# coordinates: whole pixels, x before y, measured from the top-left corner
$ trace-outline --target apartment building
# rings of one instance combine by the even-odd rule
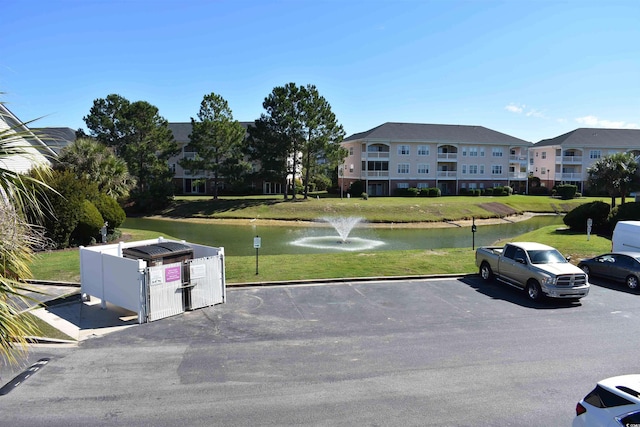
[[[511,185],[515,192],[523,193],[527,192],[528,162],[528,151],[534,144],[481,126],[402,123],[385,123],[368,131],[355,134],[345,139],[341,145],[349,151],[341,172],[339,185],[345,190],[355,181],[364,181],[367,193],[371,196],[392,196],[396,189],[438,187],[444,195],[454,195],[465,189],[480,189]]]
[[[630,152],[636,156],[640,155],[640,130],[634,129],[580,128],[554,138],[543,140],[535,144],[530,148],[529,169],[532,175],[539,178],[543,186],[551,188],[559,184],[572,184],[577,186],[579,192],[583,192],[588,186],[588,169],[591,165],[602,157],[616,153]]]
[[[191,122],[172,122],[168,125],[180,149],[180,153],[168,160],[169,166],[174,174],[173,182],[176,194],[191,195],[198,195],[213,194],[213,174],[208,171],[203,173],[189,170],[182,167],[179,163],[180,160],[186,158],[193,158],[198,154],[190,144],[190,140],[189,136],[192,130]],[[252,190],[260,194],[284,194],[284,183],[280,181],[274,181],[256,180],[250,183]],[[218,183],[219,191],[223,191],[227,185],[223,176]],[[252,162],[253,172],[259,170],[260,166],[260,162]],[[239,122],[246,129],[255,122]],[[291,183],[293,178],[291,176],[287,178]]]

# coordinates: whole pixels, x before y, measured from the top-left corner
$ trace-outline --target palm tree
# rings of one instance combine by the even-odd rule
[[[0,102],[0,160],[0,357],[8,363],[17,363],[20,356],[26,354],[28,341],[27,337],[34,334],[35,326],[27,317],[20,314],[21,309],[18,302],[26,300],[21,293],[29,288],[24,280],[32,277],[30,269],[33,253],[33,247],[42,245],[44,233],[41,228],[27,220],[27,212],[32,219],[41,217],[46,207],[41,202],[40,193],[46,186],[42,178],[50,171],[46,166],[38,167],[29,175],[18,172],[16,165],[23,164],[27,161],[31,164],[38,164],[43,159],[25,139],[35,138],[23,122],[18,122]]]
[[[62,168],[72,171],[78,178],[97,183],[99,190],[116,199],[126,198],[131,190],[135,185],[135,180],[129,173],[126,161],[116,156],[110,148],[99,142],[88,138],[79,138],[61,151],[58,161]]]
[[[621,203],[624,204],[627,193],[636,185],[638,179],[636,172],[638,165],[633,155],[629,153],[616,153],[611,155],[603,157],[591,165],[587,170],[589,177],[589,184],[595,188],[604,188],[611,198],[611,208],[615,208],[615,197],[621,196]]]

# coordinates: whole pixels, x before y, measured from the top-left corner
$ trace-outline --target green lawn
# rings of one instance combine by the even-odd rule
[[[566,212],[580,204],[597,200],[610,201],[602,198],[584,198],[567,201],[544,197],[514,195],[506,197],[379,198],[357,199],[322,198],[296,202],[286,202],[267,197],[227,198],[216,201],[194,198],[180,198],[175,206],[166,210],[163,215],[171,217],[251,218],[274,219],[314,219],[326,214],[358,215],[372,222],[396,222],[453,220],[502,216],[512,212]],[[264,282],[289,280],[442,274],[475,272],[474,251],[470,248],[444,248],[436,250],[418,250],[305,255],[285,255],[259,256],[259,275],[255,275],[255,256],[226,257],[227,283]],[[554,225],[521,236],[516,240],[529,240],[549,244],[575,260],[610,250],[610,239],[593,235],[588,241],[586,235],[557,231]],[[79,281],[79,262],[78,249],[40,253],[32,267],[35,278],[45,280]],[[143,240],[157,237],[157,232],[123,229],[123,235],[129,235],[130,240]]]
[[[564,200],[543,196],[512,195],[505,197],[484,197],[453,196],[433,198],[419,197],[378,197],[365,200],[360,198],[312,197],[307,200],[285,201],[281,198],[268,197],[224,198],[215,201],[210,198],[179,198],[169,207],[158,214],[168,217],[190,218],[188,217],[227,219],[237,218],[250,219],[314,220],[321,216],[331,215],[358,216],[369,222],[437,222],[446,220],[475,219],[489,218],[527,212],[543,213],[554,212],[567,212],[584,203],[597,200],[611,202],[605,198],[584,198]]]

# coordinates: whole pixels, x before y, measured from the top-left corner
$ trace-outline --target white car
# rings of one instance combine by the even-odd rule
[[[573,422],[573,427],[588,427],[592,426],[605,427],[611,426],[616,427],[624,426],[625,427],[640,426],[640,375],[625,375],[608,378],[598,382],[595,388],[576,405],[576,417]]]

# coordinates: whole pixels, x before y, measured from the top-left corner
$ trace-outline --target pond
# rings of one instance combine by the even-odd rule
[[[210,224],[142,218],[127,218],[122,227],[127,228],[156,231],[159,235],[172,236],[189,242],[224,248],[227,256],[237,256],[256,255],[253,243],[256,236],[261,237],[260,255],[291,254],[307,254],[345,251],[345,247],[335,243],[341,243],[338,233],[326,223],[318,222],[316,226],[268,226],[247,222],[247,225]],[[470,227],[424,228],[419,229],[395,228],[379,228],[367,227],[367,223],[360,223],[350,233],[346,245],[352,240],[354,245],[362,241],[375,241],[380,243],[376,246],[364,249],[350,248],[346,249],[374,251],[451,248],[490,245],[500,239],[511,238],[548,225],[563,225],[562,216],[556,215],[540,215],[520,222],[478,226],[474,237]],[[293,243],[303,239],[328,238],[334,245],[330,247],[299,246]]]

